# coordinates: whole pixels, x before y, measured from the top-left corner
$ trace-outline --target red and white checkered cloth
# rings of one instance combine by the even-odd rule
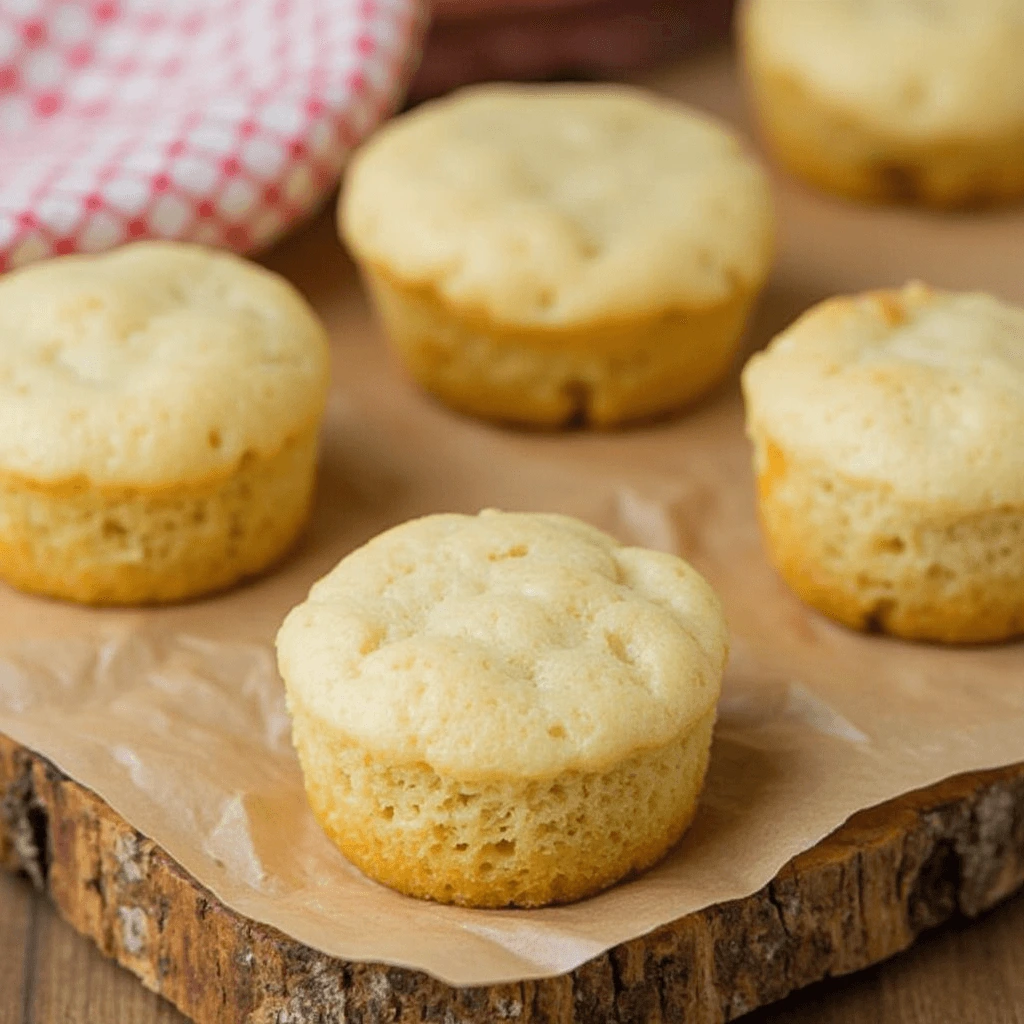
[[[395,107],[414,67],[426,17],[424,0],[0,0],[0,272],[57,253],[100,251],[131,239],[150,237],[190,240],[245,251],[259,249],[317,206],[335,184],[347,152]]]

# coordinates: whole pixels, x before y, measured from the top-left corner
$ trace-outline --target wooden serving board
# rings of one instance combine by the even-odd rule
[[[823,978],[858,970],[907,948],[921,932],[959,915],[974,917],[1024,885],[1024,764],[962,776],[858,814],[820,844],[789,862],[769,885],[749,897],[707,908],[622,945],[560,978],[458,990],[414,970],[336,960],[227,909],[151,841],[132,828],[96,795],[65,776],[52,763],[0,734],[0,865],[23,873],[48,894],[69,924],[199,1024],[307,1024],[435,1021],[453,1024],[514,1020],[523,1024],[678,1022],[712,1024],[727,1021]]]

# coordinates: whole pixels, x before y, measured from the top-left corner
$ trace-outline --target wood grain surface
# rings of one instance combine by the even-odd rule
[[[348,963],[326,956],[224,907],[156,845],[129,826],[110,807],[43,758],[0,734],[0,865],[25,874],[74,928],[200,1024],[368,1024],[372,1022],[470,1024],[512,1019],[520,1024],[723,1024],[820,980],[862,969],[908,948],[920,934],[942,923],[979,915],[1024,885],[1024,764],[958,777],[856,815],[826,840],[788,863],[771,883],[747,898],[713,906],[610,950],[565,976],[515,984],[457,990],[418,972],[377,964]],[[9,962],[12,1012],[32,1020],[75,1021],[94,1008],[80,1005],[81,946],[46,944],[53,920],[23,893],[11,919],[21,945]]]
[[[821,984],[742,1019],[749,1024],[920,1024],[1024,1024],[1024,896],[1020,896],[974,923],[944,928],[923,938],[913,950],[871,970]],[[104,958],[94,946],[60,919],[52,905],[25,880],[0,873],[0,1024],[186,1024],[186,1020],[165,1001],[143,988],[131,974]]]

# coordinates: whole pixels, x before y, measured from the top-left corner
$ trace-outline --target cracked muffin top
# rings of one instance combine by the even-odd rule
[[[357,257],[403,287],[422,288],[470,319],[542,330],[613,322],[683,310],[709,308],[761,286],[771,259],[773,221],[767,178],[729,130],[681,105],[634,88],[602,85],[492,85],[466,89],[395,119],[366,144],[350,166],[339,211],[341,232]]]
[[[1001,505],[1024,506],[1024,310],[985,294],[944,292],[914,282],[901,289],[831,299],[809,310],[749,362],[742,376],[750,434],[781,446],[794,458],[826,465],[848,478],[881,484],[908,501],[942,502],[951,508]]]
[[[597,771],[632,754],[670,743],[698,722],[717,702],[727,646],[725,621],[716,595],[696,571],[676,556],[621,545],[597,529],[565,516],[485,511],[476,516],[445,514],[416,519],[383,533],[342,560],[287,617],[278,635],[278,658],[292,704],[321,719],[362,748],[398,763],[426,763],[438,772],[462,778],[550,777],[568,770]]]
[[[278,275],[231,254],[178,243],[141,242],[99,256],[70,256],[28,266],[0,280],[0,471],[47,484],[82,481],[101,486],[149,487],[202,481],[228,475],[247,457],[271,457],[290,439],[314,427],[326,403],[328,360],[325,329],[299,292]]]

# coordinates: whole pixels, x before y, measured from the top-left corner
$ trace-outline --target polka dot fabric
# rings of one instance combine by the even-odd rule
[[[335,184],[347,153],[395,108],[414,66],[426,14],[418,0],[0,0],[0,272],[52,255],[99,251],[136,238],[155,237],[189,240],[246,252],[260,249],[316,207]]]

